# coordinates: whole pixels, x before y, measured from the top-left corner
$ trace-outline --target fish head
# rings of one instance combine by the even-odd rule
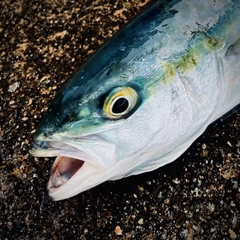
[[[144,171],[144,166],[138,167],[150,159],[145,156],[148,143],[152,140],[152,136],[163,126],[161,118],[167,123],[167,117],[161,117],[169,111],[163,106],[159,112],[159,101],[171,104],[167,99],[169,95],[162,86],[156,87],[156,71],[159,67],[155,62],[155,56],[152,45],[147,43],[155,33],[154,28],[159,25],[159,21],[143,21],[144,26],[140,32],[137,23],[130,24],[116,35],[86,62],[57,94],[50,105],[46,114],[35,134],[30,154],[39,157],[56,157],[48,184],[48,194],[54,200],[59,200],[71,197],[108,180],[112,180],[139,173]],[[162,45],[153,40],[153,45],[157,48]],[[155,90],[160,94],[161,100],[154,94]],[[148,12],[151,19],[152,13]],[[158,11],[154,12],[159,15]]]
[[[178,137],[184,133],[191,123],[192,119],[192,109],[186,92],[181,80],[174,72],[176,68],[168,65],[163,58],[156,57],[156,51],[162,46],[157,42],[148,43],[149,37],[144,35],[135,39],[130,35],[128,39],[122,39],[126,34],[122,31],[115,39],[109,42],[94,55],[86,64],[82,66],[70,80],[57,94],[50,105],[46,114],[35,134],[30,154],[39,157],[56,157],[52,167],[52,172],[48,184],[48,194],[54,200],[66,199],[106,181],[118,179],[131,175],[153,170],[167,163],[170,159],[161,159]],[[151,47],[155,45],[155,50]]]
[[[137,165],[135,160],[131,164],[131,157],[143,147],[143,143],[145,139],[142,129],[144,129],[145,122],[138,114],[144,99],[145,91],[141,78],[131,81],[119,75],[109,74],[103,70],[101,74],[90,78],[84,75],[87,70],[83,67],[55,97],[34,136],[34,140],[30,151],[34,156],[47,157],[56,157],[52,170],[48,185],[49,196],[55,200],[59,200],[73,196],[107,180],[120,178],[126,175],[130,171],[132,172]],[[130,156],[129,162],[123,165],[122,161]]]
[[[177,123],[177,118],[182,118],[177,114],[178,110],[184,118],[192,112],[184,108],[189,104],[184,102],[174,111],[172,101],[173,97],[177,102],[179,97],[187,99],[185,94],[179,95],[173,92],[171,85],[161,81],[156,83],[154,70],[149,72],[142,67],[137,71],[136,62],[127,61],[127,66],[121,66],[125,63],[117,63],[109,75],[109,67],[96,72],[87,70],[89,63],[77,72],[67,85],[63,87],[53,100],[41,124],[34,135],[34,139],[30,153],[38,157],[56,157],[52,167],[52,172],[47,186],[49,196],[54,200],[66,199],[106,181],[118,179],[131,175],[151,170],[167,163],[163,161],[151,166],[151,160],[159,159],[161,155],[165,153],[168,148],[166,144],[172,137],[168,128],[173,128],[172,133],[179,134],[180,129]],[[185,120],[186,126],[189,120]],[[170,122],[175,122],[174,126]],[[90,66],[95,65],[91,62]]]

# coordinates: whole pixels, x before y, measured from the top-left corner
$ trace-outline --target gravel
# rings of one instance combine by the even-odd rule
[[[1,0],[0,5],[0,123],[0,239],[169,239],[240,239],[240,112],[236,112],[228,118],[213,125],[175,162],[152,172],[116,181],[107,182],[72,198],[58,202],[52,202],[47,197],[45,191],[53,159],[33,158],[28,152],[32,136],[51,100],[59,88],[83,62],[117,31],[144,7],[149,4],[150,0],[118,0],[114,1],[100,0],[59,1],[55,0],[21,0],[11,1]]]

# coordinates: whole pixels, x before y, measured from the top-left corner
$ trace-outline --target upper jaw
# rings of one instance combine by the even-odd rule
[[[31,147],[29,151],[31,155],[38,157],[54,157],[58,155],[59,153],[59,149],[55,148],[52,147],[50,143],[51,142],[43,141],[33,141],[31,145]]]
[[[47,157],[64,156],[77,159],[83,160],[99,167],[104,168],[108,167],[114,163],[116,156],[116,144],[98,135],[92,135],[85,137],[72,139],[60,140],[38,141],[33,141],[31,148],[29,152],[34,156],[39,157]]]

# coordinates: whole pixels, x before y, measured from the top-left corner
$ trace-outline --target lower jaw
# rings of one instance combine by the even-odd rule
[[[83,166],[84,162],[84,161],[73,158],[68,157],[64,156],[58,156],[55,160],[52,171],[50,179],[51,183],[51,188],[57,188],[68,182],[69,179]]]

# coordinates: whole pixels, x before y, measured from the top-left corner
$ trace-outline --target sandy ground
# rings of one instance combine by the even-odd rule
[[[27,153],[34,132],[56,91],[85,60],[130,19],[140,11],[149,1],[131,0],[118,0],[114,1],[102,0],[81,0],[77,1],[37,0],[30,1],[24,0],[9,1],[3,0],[0,4],[0,149],[0,239],[169,239],[240,239],[240,135],[240,113],[236,113],[224,121],[210,128],[176,161],[153,172],[117,181],[105,183],[68,200],[53,202],[46,197],[45,188],[48,180],[53,159],[34,158]]]

